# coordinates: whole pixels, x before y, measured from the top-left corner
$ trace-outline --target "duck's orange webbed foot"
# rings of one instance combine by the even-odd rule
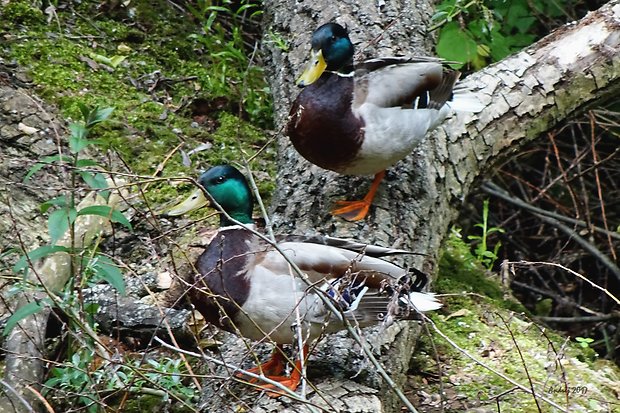
[[[247,372],[259,375],[264,375],[268,377],[273,376],[277,377],[283,374],[285,367],[285,360],[283,354],[283,349],[277,345],[273,352],[270,359],[266,362],[256,367],[247,370]],[[236,373],[234,377],[240,378],[252,383],[259,381],[259,379],[250,377],[243,373]]]
[[[355,201],[336,201],[335,206],[331,211],[332,215],[339,216],[348,221],[358,221],[364,219],[368,214],[369,210],[378,188],[382,180],[385,175],[385,171],[382,171],[376,174],[367,195],[361,200]]]
[[[335,207],[331,211],[331,215],[338,216],[348,221],[357,221],[362,220],[368,215],[371,203],[364,200],[352,201],[348,201],[340,200],[335,202]]]
[[[302,367],[301,359],[308,353],[308,347],[306,344],[303,348],[298,360],[297,359],[294,365],[290,377],[284,376],[268,376],[269,380],[275,381],[294,392],[300,384],[302,377],[301,371]],[[260,390],[266,390],[269,397],[276,398],[285,394],[281,388],[271,384],[259,385]]]

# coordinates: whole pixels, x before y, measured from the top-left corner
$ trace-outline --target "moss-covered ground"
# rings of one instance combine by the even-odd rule
[[[80,119],[78,104],[116,108],[111,119],[96,130],[93,137],[102,142],[104,148],[116,152],[134,175],[161,177],[196,176],[200,170],[219,163],[241,163],[266,146],[250,167],[262,172],[258,184],[262,196],[268,196],[273,186],[270,176],[274,170],[273,147],[265,130],[272,125],[272,112],[270,95],[261,67],[250,62],[246,37],[242,38],[241,19],[232,12],[215,13],[202,10],[176,8],[163,1],[134,1],[126,3],[89,1],[62,3],[46,14],[26,1],[10,1],[0,9],[0,28],[3,38],[0,54],[6,62],[13,62],[28,69],[38,95],[57,106],[66,119]],[[146,195],[149,201],[157,204],[177,198],[177,187],[168,181],[149,186]],[[191,163],[183,162],[182,151],[187,153],[205,143],[211,144],[211,148],[191,154]],[[220,22],[234,26],[226,31]],[[207,21],[212,14],[216,20]]]
[[[479,409],[483,411],[522,412],[550,411],[560,411],[541,398],[546,398],[569,412],[602,412],[619,411],[620,377],[617,367],[611,361],[599,359],[593,350],[543,327],[532,320],[526,310],[502,287],[498,279],[483,268],[470,252],[470,247],[454,233],[447,241],[440,263],[440,272],[436,287],[445,306],[439,313],[431,316],[436,326],[452,343],[429,327],[431,334],[423,337],[412,361],[410,382],[411,396],[423,412],[441,412],[439,395],[442,390],[446,401],[446,411],[457,412]],[[484,366],[491,368],[527,388],[533,388],[539,396],[535,398]],[[438,375],[437,357],[442,368]]]

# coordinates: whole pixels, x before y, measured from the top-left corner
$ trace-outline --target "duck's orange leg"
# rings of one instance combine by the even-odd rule
[[[247,370],[247,372],[255,374],[262,374],[266,376],[281,376],[284,371],[285,367],[285,360],[282,346],[276,346],[272,354],[270,359],[266,362],[256,367]],[[248,380],[251,384],[259,380],[255,378],[248,378],[248,376],[242,373],[237,373],[235,376],[239,378],[243,378]]]
[[[295,361],[290,377],[284,376],[268,376],[268,378],[279,383],[292,391],[295,391],[301,382],[302,374],[302,365],[301,361],[308,353],[308,345],[305,345],[303,348],[298,360]],[[285,395],[284,394],[281,389],[271,384],[260,385],[261,390],[267,390],[267,396],[275,398]]]
[[[376,192],[381,182],[385,175],[385,170],[376,174],[369,190],[365,197],[361,200],[355,201],[336,201],[335,206],[331,211],[332,214],[343,218],[348,221],[356,221],[364,219],[367,215],[371,204],[376,194]]]

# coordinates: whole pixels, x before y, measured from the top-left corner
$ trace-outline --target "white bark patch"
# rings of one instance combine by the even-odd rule
[[[593,52],[592,45],[599,45],[609,36],[609,32],[604,22],[592,24],[580,30],[575,31],[567,35],[555,43],[550,51],[550,55],[556,57],[562,66],[568,66],[574,63]]]

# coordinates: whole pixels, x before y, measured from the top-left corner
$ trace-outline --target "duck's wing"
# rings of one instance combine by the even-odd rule
[[[290,269],[289,260],[308,276],[308,282],[314,283],[341,278],[348,274],[358,274],[366,279],[366,282],[371,284],[373,288],[378,288],[383,282],[396,280],[406,274],[406,270],[396,265],[382,259],[369,256],[361,252],[316,243],[287,241],[278,244],[280,252],[274,249],[262,254],[260,265],[264,266],[274,272],[289,273]]]
[[[284,236],[277,237],[277,242],[296,242],[318,244],[340,248],[352,251],[373,257],[380,257],[396,255],[421,255],[418,253],[407,250],[383,247],[369,244],[350,239],[331,237],[330,236],[318,235],[307,236],[303,235],[286,235]]]
[[[408,270],[380,258],[372,257],[356,251],[317,243],[292,241],[290,236],[288,241],[277,243],[278,250],[272,248],[259,254],[255,263],[258,272],[278,275],[295,274],[289,263],[293,263],[306,275],[308,284],[314,286],[314,289],[304,285],[303,316],[305,321],[321,324],[328,320],[334,321],[348,319],[365,326],[375,324],[384,320],[388,322],[398,318],[415,318],[418,311],[427,311],[439,308],[441,304],[436,300],[433,294],[420,292],[427,286],[428,277],[423,273],[415,269]],[[333,302],[339,312],[334,314],[316,294],[322,294]],[[335,331],[343,327],[337,322],[326,331]],[[338,243],[351,241],[336,239]],[[382,254],[391,250],[385,248]],[[296,285],[303,285],[300,280]]]
[[[354,97],[352,107],[356,109],[366,102],[381,107],[401,107],[417,109],[439,109],[451,98],[453,88],[459,77],[459,72],[446,68],[441,60],[430,58],[392,59],[383,57],[378,63],[375,58],[371,63],[359,67],[355,73]]]

